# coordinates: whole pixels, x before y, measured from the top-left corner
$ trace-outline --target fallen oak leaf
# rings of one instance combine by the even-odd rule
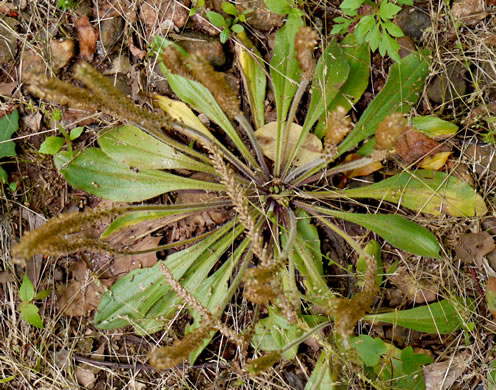
[[[446,147],[438,142],[417,131],[407,131],[397,139],[395,147],[396,152],[402,160],[409,164],[419,163],[422,160],[433,153],[445,152]]]
[[[496,247],[494,240],[488,232],[482,231],[484,232],[472,233],[468,233],[461,236],[457,245],[455,248],[456,256],[466,264],[476,263],[477,267],[480,269],[482,265],[482,258],[489,253],[493,251]]]
[[[98,38],[98,31],[92,27],[89,21],[88,16],[83,16],[74,23],[75,30],[76,29],[78,38],[81,56],[87,61],[91,61],[96,50],[96,45]]]

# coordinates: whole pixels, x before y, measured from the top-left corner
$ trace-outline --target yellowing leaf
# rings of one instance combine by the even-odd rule
[[[306,137],[298,152],[294,161],[294,166],[299,166],[310,162],[321,157],[322,144],[319,138],[313,134],[309,133]],[[270,122],[259,129],[254,133],[257,139],[265,156],[274,161],[276,152],[277,122]],[[302,130],[302,126],[292,123],[289,129],[287,142],[285,159],[287,159],[289,153],[295,146],[298,140]]]
[[[373,161],[367,165],[345,172],[345,175],[349,178],[357,177],[362,176],[366,176],[383,168],[383,166],[380,161]],[[345,162],[349,162],[357,160],[364,157],[357,154],[350,154],[345,157]]]
[[[180,101],[174,100],[164,96],[159,95],[155,95],[154,99],[158,106],[165,112],[173,119],[183,123],[188,126],[212,138],[212,136],[209,131],[186,104]]]
[[[414,127],[421,131],[425,134],[431,137],[448,137],[454,135],[458,130],[458,126],[450,122],[441,119],[435,116],[421,116],[412,118],[412,123]]]
[[[436,170],[436,171],[442,168],[451,154],[451,152],[441,152],[439,153],[438,153],[433,156],[427,156],[422,162],[420,166],[421,168],[425,169]]]

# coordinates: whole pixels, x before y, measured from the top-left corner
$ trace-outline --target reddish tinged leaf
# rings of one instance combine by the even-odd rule
[[[83,16],[75,22],[74,26],[77,32],[77,38],[78,38],[81,56],[87,61],[91,61],[96,50],[96,43],[98,39],[98,31],[92,27],[87,16]]]
[[[395,146],[396,152],[406,163],[410,164],[420,162],[423,158],[432,154],[446,151],[446,147],[442,145],[438,142],[428,137],[423,133],[415,131],[409,131],[397,138],[396,147]]]

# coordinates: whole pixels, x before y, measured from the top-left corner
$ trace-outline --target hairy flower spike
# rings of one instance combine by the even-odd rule
[[[230,119],[233,119],[241,113],[240,106],[240,102],[239,98],[227,82],[223,74],[219,72],[216,72],[210,63],[204,58],[195,54],[192,54],[184,60],[190,65],[190,69],[195,79],[205,86],[212,94],[217,102]]]
[[[338,106],[335,110],[330,113],[327,122],[327,131],[324,138],[324,149],[325,153],[328,158],[332,158],[335,154],[337,150],[337,146],[345,137],[351,130],[352,126],[350,118],[346,116],[346,110],[343,106]]]
[[[201,345],[204,339],[208,337],[213,329],[212,327],[207,325],[208,326],[202,326],[191,333],[184,336],[184,338],[176,341],[170,346],[162,347],[155,350],[150,353],[149,360],[150,365],[159,370],[165,370],[173,367],[188,359],[189,353]]]
[[[90,227],[95,223],[106,217],[113,217],[122,213],[117,209],[112,209],[102,210],[98,209],[81,212],[77,212],[60,215],[50,220],[39,228],[24,235],[20,243],[15,246],[12,250],[12,255],[15,260],[20,263],[38,253],[43,253],[47,255],[59,255],[72,253],[78,250],[86,249],[109,252],[115,251],[106,243],[94,238],[85,236],[82,231]]]
[[[398,137],[405,132],[406,129],[405,120],[402,114],[397,112],[390,115],[380,122],[376,130],[376,143],[375,148],[379,150],[388,150],[392,148],[395,144]]]
[[[345,339],[351,335],[356,324],[365,314],[369,309],[378,293],[378,288],[375,280],[377,271],[377,260],[372,256],[366,256],[367,268],[364,280],[364,285],[362,291],[354,296],[350,299],[344,298],[337,298],[330,303],[333,306],[332,311],[335,315],[336,331]]]
[[[316,32],[309,27],[300,27],[295,37],[295,55],[298,62],[302,70],[302,74],[303,78],[307,80],[311,80],[313,76],[316,64],[313,56],[313,52],[316,46],[318,41],[318,36]]]
[[[226,187],[227,194],[232,201],[239,218],[246,230],[247,237],[250,239],[252,252],[258,257],[263,265],[267,265],[270,260],[263,242],[263,238],[256,226],[256,222],[250,212],[250,208],[248,198],[245,191],[235,179],[232,170],[224,163],[222,154],[214,143],[205,143],[204,146],[208,148],[213,165],[215,169],[220,175],[221,181]]]
[[[189,69],[184,56],[176,46],[172,45],[168,45],[163,51],[162,61],[170,72],[178,75],[188,79],[195,79],[189,70]]]
[[[252,375],[256,375],[272,367],[277,362],[282,359],[282,354],[278,351],[274,351],[266,354],[256,359],[249,361],[247,369]]]

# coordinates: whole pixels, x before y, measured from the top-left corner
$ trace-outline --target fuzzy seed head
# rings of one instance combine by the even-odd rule
[[[327,130],[326,134],[324,138],[324,151],[327,156],[332,157],[336,152],[337,146],[351,130],[352,126],[350,118],[346,116],[346,110],[343,106],[338,106],[335,110],[330,113],[327,121],[328,123]]]
[[[375,148],[381,150],[388,150],[392,148],[395,144],[398,137],[406,131],[405,119],[401,113],[393,113],[380,122],[376,130],[376,143]]]
[[[302,70],[302,75],[304,79],[311,80],[313,76],[316,64],[313,56],[313,52],[317,44],[318,40],[318,36],[316,32],[309,27],[300,27],[295,37],[295,55],[298,62]]]
[[[259,358],[252,360],[248,363],[248,370],[252,375],[256,375],[260,373],[269,369],[282,358],[282,354],[278,351],[274,351],[266,354]]]

